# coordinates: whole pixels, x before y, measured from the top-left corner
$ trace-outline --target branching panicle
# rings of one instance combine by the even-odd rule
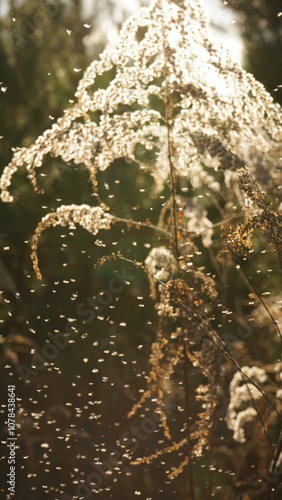
[[[95,237],[102,230],[117,231],[124,249],[126,243],[125,232],[151,237],[142,245],[132,241],[133,252],[137,245],[142,257],[131,256],[132,248],[102,256],[97,262],[96,268],[111,260],[122,260],[147,275],[146,290],[153,301],[155,333],[152,341],[146,390],[136,399],[127,417],[132,418],[150,402],[159,418],[158,423],[164,437],[163,444],[156,452],[132,461],[133,465],[148,463],[167,454],[179,453],[180,464],[168,471],[168,479],[174,479],[187,468],[189,479],[189,499],[194,500],[193,464],[215,445],[217,456],[221,454],[218,421],[223,421],[223,407],[227,414],[226,421],[236,443],[246,442],[248,424],[256,422],[260,427],[276,472],[281,441],[273,452],[268,425],[272,419],[277,423],[281,406],[281,367],[273,352],[267,353],[270,368],[261,367],[259,362],[241,367],[236,357],[240,341],[248,339],[235,319],[241,315],[252,333],[262,309],[264,313],[257,336],[259,340],[276,330],[275,342],[281,340],[281,332],[272,311],[279,311],[261,297],[237,258],[237,252],[244,260],[255,251],[254,230],[266,230],[272,247],[277,252],[282,270],[282,216],[278,209],[281,198],[281,172],[282,111],[263,87],[221,48],[211,42],[206,16],[199,0],[152,0],[151,4],[126,21],[122,27],[114,51],[105,50],[86,70],[78,85],[73,106],[29,147],[17,149],[2,175],[0,183],[2,201],[13,201],[10,191],[13,175],[25,165],[32,187],[41,194],[37,171],[44,165],[52,169],[52,157],[86,167],[97,206],[82,204],[62,205],[42,218],[32,238],[32,262],[37,278],[42,278],[38,260],[38,245],[42,232],[51,227],[80,225]],[[111,176],[121,165],[136,176],[136,186],[143,182],[143,174],[150,176],[150,192],[141,187],[137,204],[122,211],[120,202],[111,212],[103,198],[100,180],[108,168]],[[173,397],[177,386],[179,433],[168,414],[165,406]],[[237,299],[233,284],[242,277],[244,300]],[[152,210],[153,218],[133,216],[140,207]],[[263,171],[266,179],[262,190],[259,180]],[[256,357],[256,347],[249,356]],[[213,425],[216,430],[212,439]],[[261,310],[255,302],[260,301]]]

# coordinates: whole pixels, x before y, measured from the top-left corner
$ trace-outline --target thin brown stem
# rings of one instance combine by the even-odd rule
[[[176,196],[176,184],[177,176],[175,167],[173,163],[172,157],[172,153],[173,147],[171,135],[171,113],[172,105],[170,97],[169,87],[168,82],[168,67],[167,50],[165,42],[165,28],[163,23],[163,37],[164,59],[165,73],[164,77],[165,93],[165,116],[167,135],[168,159],[169,163],[170,173],[170,178],[172,198],[173,225],[174,235],[174,244],[176,256],[178,262],[180,253],[179,254],[178,237],[178,212]]]
[[[160,227],[149,223],[123,218],[116,216],[112,216],[115,221],[118,222],[123,222],[127,224],[129,226],[134,226],[136,227],[140,226],[152,229],[161,233],[167,238],[171,237],[170,236],[168,232],[164,229]]]
[[[193,313],[192,317],[194,322],[198,325],[201,330],[206,338],[210,340],[235,366],[242,376],[242,378],[248,382],[256,388],[272,408],[275,412],[278,417],[281,418],[280,414],[273,404],[269,397],[265,393],[254,380],[251,379],[248,375],[244,373],[237,361],[234,357],[227,349],[222,339],[218,335],[210,326],[202,315],[197,311],[195,311],[194,307],[190,305],[189,310],[183,303],[179,302],[180,307],[181,307],[190,315]],[[195,320],[199,317],[199,321]]]
[[[279,458],[282,452],[282,420],[281,422],[280,433],[274,456],[271,467],[270,472],[270,478],[275,480],[276,472]],[[272,497],[273,499],[274,492],[275,490],[274,481],[269,481],[267,491],[264,500],[271,500]]]
[[[280,329],[271,312],[267,306],[265,302],[260,295],[254,284],[251,281],[248,276],[243,267],[240,263],[234,252],[231,247],[228,247],[234,259],[238,265],[239,269],[243,276],[244,280],[248,285],[256,296],[269,316],[281,340],[282,340],[282,334]]]
[[[186,429],[188,452],[188,460],[189,480],[190,498],[194,500],[194,483],[193,470],[193,466],[191,458],[192,454],[191,446],[190,431],[189,413],[190,409],[189,392],[189,373],[187,364],[188,360],[186,340],[183,336],[182,340],[184,359],[184,382],[185,402],[186,424]]]
[[[165,116],[167,136],[168,158],[170,173],[170,177],[172,200],[173,231],[174,233],[174,247],[178,268],[179,270],[179,259],[180,255],[178,237],[178,211],[176,195],[177,173],[173,161],[173,146],[171,134],[171,113],[172,105],[170,95],[168,80],[168,62],[166,40],[165,26],[163,20],[162,27],[163,47],[165,72],[164,76],[165,94]],[[184,382],[185,402],[186,424],[186,428],[188,443],[187,449],[189,493],[189,500],[195,500],[193,472],[191,454],[189,415],[190,408],[189,405],[189,378],[187,362],[188,361],[187,350],[185,339],[183,339],[184,369]]]

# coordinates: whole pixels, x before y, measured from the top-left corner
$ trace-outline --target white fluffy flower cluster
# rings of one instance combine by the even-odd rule
[[[80,225],[92,234],[95,235],[102,229],[109,229],[113,218],[110,214],[106,212],[99,206],[93,207],[85,204],[79,205],[70,204],[72,205],[62,205],[55,211],[45,216],[42,220],[43,225],[48,225],[49,220],[56,220],[56,225],[64,226],[78,224]]]
[[[250,383],[247,383],[240,371],[235,373],[230,385],[230,401],[226,419],[228,427],[234,432],[233,436],[235,441],[242,443],[246,441],[244,430],[245,423],[252,421],[257,416],[257,412],[253,406],[249,406],[253,400],[259,399],[262,395],[260,391],[255,386]],[[265,383],[267,379],[267,376],[264,370],[255,366],[252,367],[244,366],[241,371],[250,379],[255,381],[257,385]]]
[[[150,251],[145,261],[145,266],[148,272],[152,275],[157,279],[161,281],[167,281],[177,270],[177,263],[175,258],[169,249],[164,246],[159,246],[161,247],[154,248]]]
[[[208,248],[212,245],[213,227],[213,223],[208,219],[207,215],[207,211],[203,209],[201,210],[198,208],[186,209],[184,213],[188,220],[187,227],[188,231],[200,235],[202,238],[203,245]]]
[[[106,212],[99,206],[93,207],[85,204],[79,205],[70,204],[72,205],[62,205],[57,210],[46,215],[38,225],[32,239],[32,256],[33,266],[38,278],[42,280],[42,276],[39,267],[37,251],[38,247],[38,241],[42,233],[45,229],[59,225],[64,226],[68,226],[71,228],[75,228],[75,223],[80,225],[92,234],[95,235],[102,229],[110,229],[111,224],[114,220],[113,216]]]
[[[257,81],[229,57],[228,53],[211,42],[206,18],[200,0],[152,0],[149,6],[141,9],[123,24],[115,49],[111,52],[106,50],[86,70],[75,93],[76,101],[52,127],[41,135],[30,147],[17,150],[10,164],[5,168],[1,180],[2,201],[12,201],[9,189],[13,174],[25,164],[30,178],[36,188],[36,169],[41,167],[46,154],[85,165],[94,184],[97,170],[104,170],[119,158],[140,165],[146,161],[154,176],[166,181],[169,175],[169,154],[179,174],[187,179],[193,189],[205,187],[211,191],[219,191],[219,184],[204,166],[234,171],[248,163],[248,167],[255,169],[259,159],[264,165],[267,160],[269,175],[278,177],[279,145],[282,135],[282,116],[280,107]],[[146,150],[155,150],[154,168],[144,157],[141,161],[136,152],[140,145]],[[106,88],[100,88],[97,79],[111,70],[114,75]],[[177,97],[175,106],[172,100]],[[166,131],[169,126],[169,138]]]
[[[29,147],[16,150],[10,163],[5,167],[0,181],[1,199],[6,202],[14,200],[10,193],[11,177],[24,165],[34,188],[40,191],[37,182],[37,170],[52,157],[84,166],[88,171],[95,195],[97,191],[97,173],[114,165],[117,160],[123,160],[126,164],[150,173],[156,182],[155,191],[161,190],[167,183],[173,191],[173,177],[177,177],[188,196],[180,199],[183,210],[191,198],[203,197],[195,191],[200,190],[208,200],[213,200],[221,188],[220,183],[246,164],[254,176],[258,168],[263,168],[274,198],[281,196],[280,165],[281,160],[282,120],[281,108],[258,82],[235,62],[221,46],[215,46],[211,41],[207,22],[200,0],[151,0],[150,5],[141,9],[123,24],[114,51],[106,50],[88,67],[78,85],[73,105]],[[94,234],[96,229],[108,224],[109,216],[100,217],[97,209],[64,206],[44,218],[35,236],[34,245],[36,250],[38,233],[51,225],[77,222]],[[214,228],[205,211],[196,207],[189,214],[188,230],[203,233],[203,244],[207,247],[211,245]],[[162,265],[148,262],[159,279],[167,279],[172,258],[158,248],[155,258],[164,260]],[[224,177],[217,174],[218,168],[223,169]]]

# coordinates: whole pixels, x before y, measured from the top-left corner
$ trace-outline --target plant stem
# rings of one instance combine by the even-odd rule
[[[176,184],[177,180],[176,171],[172,160],[173,152],[173,146],[171,134],[171,112],[172,104],[171,102],[168,81],[168,64],[165,27],[164,22],[164,14],[163,16],[162,31],[163,43],[164,61],[165,71],[164,75],[165,95],[165,117],[167,129],[167,137],[168,157],[170,173],[170,177],[172,200],[172,211],[174,231],[174,246],[178,268],[179,270],[179,259],[180,255],[178,243],[178,212],[176,196]],[[186,341],[182,337],[184,358],[184,382],[185,402],[186,424],[186,428],[188,443],[187,449],[188,455],[188,470],[189,492],[189,500],[195,500],[193,470],[191,456],[190,432],[189,417],[189,387],[188,378],[189,376],[187,363],[188,359]]]
[[[149,223],[137,221],[129,219],[123,218],[113,215],[113,219],[117,222],[123,222],[131,226],[140,226],[152,229],[163,234],[166,238],[169,238],[170,235],[169,234],[166,230],[162,228]]]
[[[186,340],[182,337],[183,348],[184,358],[184,380],[185,402],[186,424],[186,431],[188,443],[188,475],[190,494],[190,500],[194,500],[194,485],[193,470],[193,466],[191,456],[191,444],[190,433],[189,410],[190,406],[189,401],[189,374],[187,364],[188,359],[187,352]]]
[[[279,457],[282,451],[282,425],[281,425],[280,429],[280,433],[276,449],[272,463],[271,469],[270,472],[270,477],[275,479],[277,466],[278,464]],[[272,497],[273,499],[274,489],[274,481],[269,481],[267,491],[264,500],[271,500]],[[279,481],[278,477],[277,475],[277,480]],[[282,424],[282,420],[281,419],[281,424]]]
[[[174,245],[176,254],[177,262],[179,261],[178,233],[177,220],[178,222],[178,213],[176,197],[176,173],[174,165],[172,159],[172,152],[173,148],[171,136],[171,109],[172,105],[169,93],[169,87],[167,79],[168,73],[168,67],[167,52],[165,42],[165,33],[164,22],[163,25],[163,36],[164,56],[165,74],[164,78],[165,90],[165,119],[167,127],[167,135],[168,157],[170,172],[171,191],[172,195],[173,214],[174,236]]]

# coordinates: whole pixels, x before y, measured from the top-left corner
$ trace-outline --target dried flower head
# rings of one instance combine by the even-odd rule
[[[44,230],[50,227],[54,227],[58,225],[65,226],[69,226],[75,228],[75,223],[80,225],[92,234],[95,235],[102,229],[110,229],[113,218],[100,207],[92,207],[84,204],[82,205],[63,205],[54,212],[47,214],[41,221],[37,227],[32,242],[32,256],[33,266],[38,278],[43,279],[39,269],[37,251],[39,238]]]
[[[245,442],[246,440],[244,432],[244,424],[253,420],[257,417],[257,411],[252,405],[252,401],[261,398],[262,396],[261,392],[255,387],[249,383],[248,384],[244,378],[244,374],[248,376],[250,380],[254,380],[258,384],[262,384],[266,382],[267,376],[264,369],[259,368],[255,366],[251,367],[243,366],[240,372],[236,372],[230,384],[230,401],[226,420],[229,428],[234,431],[234,440],[240,442]],[[248,404],[247,408],[242,408],[242,406]]]

